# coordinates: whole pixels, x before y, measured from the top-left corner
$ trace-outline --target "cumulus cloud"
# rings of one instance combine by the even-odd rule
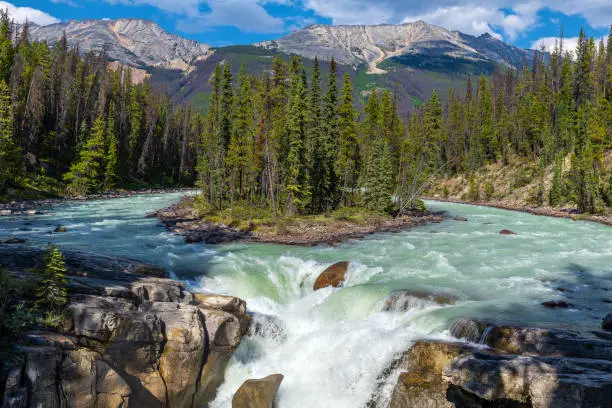
[[[47,25],[56,23],[60,21],[56,18],[40,10],[29,7],[17,7],[10,3],[4,1],[0,1],[0,9],[7,10],[10,17],[17,23],[23,23],[27,21],[40,25]]]
[[[535,49],[539,49],[543,47],[552,52],[554,50],[555,44],[560,44],[560,37],[544,37],[536,40],[532,42],[531,48]],[[578,45],[578,37],[573,37],[569,38],[563,38],[563,44],[564,50],[568,50],[575,53]],[[607,36],[602,38],[605,44],[607,41]]]
[[[612,0],[520,0],[517,4],[516,0],[430,0],[426,2],[418,1],[374,0],[303,0],[304,6],[321,16],[329,18],[336,24],[361,24],[394,23],[404,21],[422,20],[449,28],[476,35],[487,33],[498,37],[502,35],[511,40],[515,40],[539,25],[538,13],[544,9],[548,9],[568,15],[582,15],[594,28],[600,28],[609,24],[612,20]]]
[[[283,19],[270,15],[264,8],[264,4],[290,4],[291,0],[156,0],[105,0],[109,4],[140,5],[147,5],[155,7],[177,17],[177,29],[186,32],[200,32],[217,26],[234,26],[243,31],[262,33],[279,33],[285,31],[286,25]]]

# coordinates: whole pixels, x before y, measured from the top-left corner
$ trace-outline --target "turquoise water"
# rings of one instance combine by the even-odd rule
[[[49,214],[35,217],[0,219],[0,238],[17,237],[28,239],[28,245],[44,245],[51,240],[60,247],[134,258],[164,266],[194,290],[235,295],[244,298],[263,328],[260,333],[246,339],[231,362],[214,407],[229,407],[232,395],[244,380],[281,372],[286,377],[279,392],[279,407],[362,407],[376,391],[377,377],[393,358],[420,338],[449,338],[448,327],[458,317],[479,318],[496,322],[592,330],[597,329],[610,307],[602,299],[612,299],[612,229],[598,224],[542,217],[490,208],[435,202],[428,203],[431,209],[467,217],[469,222],[449,220],[399,233],[379,234],[339,245],[307,248],[255,244],[214,246],[184,244],[182,238],[169,235],[155,219],[144,219],[145,214],[176,201],[181,194],[164,194],[65,205],[52,209]],[[381,312],[383,301],[392,291],[402,289],[451,295],[457,298],[456,305],[440,306],[427,302],[416,303],[406,312]],[[314,280],[329,264],[343,260],[351,261],[344,288],[311,291]],[[569,309],[550,310],[541,306],[541,301],[564,300],[576,306]],[[395,373],[380,390],[377,397],[384,402],[388,397]],[[68,233],[49,234],[58,224],[67,227]],[[513,236],[500,236],[500,229],[510,229],[518,234]]]

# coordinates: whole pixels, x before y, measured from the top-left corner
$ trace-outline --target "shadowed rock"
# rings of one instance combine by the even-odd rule
[[[350,262],[344,261],[333,264],[321,273],[315,282],[313,288],[315,291],[329,286],[334,287],[338,287],[342,286],[345,280],[345,276]]]

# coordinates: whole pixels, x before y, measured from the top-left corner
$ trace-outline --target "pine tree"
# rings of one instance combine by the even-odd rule
[[[287,122],[288,153],[286,161],[285,210],[287,215],[292,216],[303,210],[308,206],[310,199],[310,194],[308,177],[306,165],[306,140],[307,93],[303,79],[299,74],[295,73],[292,78],[292,84],[291,86],[292,94],[290,98]]]
[[[82,196],[100,191],[102,184],[102,178],[105,165],[105,142],[106,126],[103,115],[101,115],[96,119],[89,138],[83,147],[79,155],[79,160],[71,166],[70,171],[64,176],[64,180],[69,183],[68,190],[68,194]]]
[[[393,174],[392,159],[388,144],[384,137],[378,137],[374,142],[370,166],[365,184],[365,194],[364,201],[366,208],[383,213],[389,213],[393,205],[392,199],[393,189]]]
[[[558,157],[555,163],[553,177],[550,191],[549,196],[549,204],[554,207],[554,206],[558,206],[563,203],[563,199],[565,195],[563,185],[563,168],[562,170],[563,159],[562,157]]]
[[[107,190],[114,189],[117,185],[119,172],[118,155],[118,141],[116,136],[115,117],[115,111],[114,104],[111,104],[107,118],[105,139],[106,145],[106,164],[104,182],[104,188]]]
[[[254,154],[255,130],[253,120],[254,115],[253,110],[253,98],[250,79],[246,71],[246,66],[243,64],[238,77],[238,90],[235,98],[235,102],[233,112],[234,119],[232,127],[232,135],[227,154],[226,159],[227,166],[231,173],[230,180],[230,196],[232,200],[236,198],[235,194],[237,190],[239,200],[245,199],[245,190],[252,188],[255,176],[255,171],[253,170],[254,160]]]
[[[223,143],[224,151],[227,151],[231,140],[232,130],[232,108],[234,103],[233,98],[233,78],[230,64],[225,62],[224,66],[221,87],[221,91],[219,108],[220,126],[220,137]]]
[[[19,172],[18,166],[19,160],[19,150],[13,139],[13,117],[9,90],[4,80],[0,80],[0,192],[2,192],[7,182],[15,181]]]
[[[15,51],[11,37],[11,24],[10,17],[8,14],[8,10],[0,9],[0,81],[8,82],[10,80],[11,70],[13,63]]]
[[[357,114],[354,108],[353,99],[353,89],[349,73],[344,74],[344,81],[341,100],[338,110],[338,122],[340,146],[336,167],[337,173],[340,177],[345,206],[346,205],[352,205],[360,171],[360,152],[357,131]]]
[[[45,257],[45,263],[44,267],[40,272],[43,280],[39,281],[38,288],[36,292],[36,306],[43,311],[57,312],[61,312],[67,301],[67,292],[65,276],[66,270],[64,259],[62,254],[55,245],[51,245]]]

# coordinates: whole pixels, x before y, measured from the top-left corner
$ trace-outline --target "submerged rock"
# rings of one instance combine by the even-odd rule
[[[542,305],[543,306],[550,309],[559,309],[557,308],[565,309],[574,307],[574,305],[565,301],[546,301],[548,302],[543,302]]]
[[[504,229],[500,231],[499,234],[504,235],[516,235],[516,233],[512,231],[507,229]]]
[[[458,216],[454,218],[455,221],[459,221],[466,222],[469,220],[466,217]]]
[[[12,244],[10,245],[18,244],[22,244],[26,243],[26,241],[25,239],[17,238],[8,238],[10,239],[0,240],[0,244]]]
[[[603,321],[602,326],[603,329],[608,331],[612,331],[612,312],[605,317]]]
[[[349,263],[350,262],[345,261],[341,262],[338,262],[332,265],[322,272],[317,279],[314,284],[313,288],[315,291],[329,286],[334,287],[338,287],[342,286],[345,280],[345,275],[348,269]]]
[[[450,334],[457,339],[463,339],[473,343],[481,343],[490,325],[486,323],[477,321],[472,319],[459,318],[453,322],[450,327]]]
[[[280,374],[275,374],[262,379],[247,380],[237,391],[232,400],[232,408],[272,408],[276,394],[284,377]]]
[[[59,226],[55,228],[53,232],[56,233],[61,233],[68,232],[68,230],[67,228],[62,226]]]
[[[405,290],[400,290],[391,293],[385,300],[382,311],[405,312],[411,309],[439,305],[451,305],[456,302],[456,298],[450,295],[444,294],[433,294],[415,291]]]

